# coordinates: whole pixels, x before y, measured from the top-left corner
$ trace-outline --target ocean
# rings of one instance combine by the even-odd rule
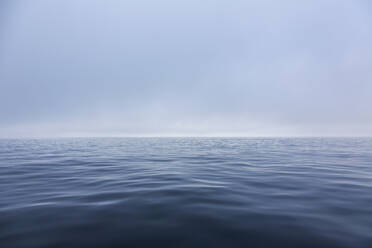
[[[61,138],[57,139],[26,139],[0,140],[0,247],[172,247],[329,247],[372,247],[372,139],[368,138]]]

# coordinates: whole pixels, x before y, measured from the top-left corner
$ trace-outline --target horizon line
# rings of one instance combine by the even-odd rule
[[[14,137],[0,137],[0,140],[14,140],[25,139],[29,140],[36,139],[119,139],[142,138],[218,138],[241,139],[250,139],[281,138],[304,138],[302,139],[311,138],[372,138],[372,136],[361,136],[339,135],[326,135],[322,136],[316,135],[298,135],[290,136],[292,135],[282,136],[266,136],[262,135],[254,136],[235,136],[213,135],[198,136],[188,135],[179,135],[175,136],[169,135],[149,135],[123,136],[117,135],[119,136],[36,136]]]

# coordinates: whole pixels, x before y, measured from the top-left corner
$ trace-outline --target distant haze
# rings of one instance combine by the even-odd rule
[[[207,0],[203,1],[189,0],[139,0],[135,1],[99,0],[0,0],[0,137],[119,136],[372,136],[372,3],[368,0],[235,0]]]

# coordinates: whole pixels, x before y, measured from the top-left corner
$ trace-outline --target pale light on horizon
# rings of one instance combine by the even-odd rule
[[[366,0],[280,1],[177,1],[163,0],[155,2],[146,0],[132,2],[87,0],[47,1],[4,0],[0,4],[0,138],[97,136],[101,137],[176,136],[253,136],[372,136],[372,11],[372,5]]]

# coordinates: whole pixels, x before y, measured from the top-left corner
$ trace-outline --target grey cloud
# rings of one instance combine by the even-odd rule
[[[75,1],[16,0],[5,1],[0,7],[5,15],[0,26],[0,131],[2,137],[24,136],[99,135],[226,135],[372,135],[372,73],[370,69],[372,62],[372,5],[366,0],[271,1],[152,1],[142,0],[134,2],[118,1],[79,0]]]

